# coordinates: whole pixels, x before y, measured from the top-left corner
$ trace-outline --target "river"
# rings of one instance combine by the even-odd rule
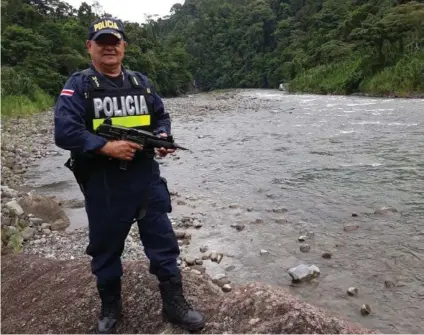
[[[386,333],[424,333],[424,99],[394,99],[334,96],[294,95],[274,90],[234,90],[220,93],[195,95],[183,98],[165,99],[165,104],[173,117],[173,131],[177,141],[192,150],[161,160],[162,173],[167,179],[171,190],[179,193],[187,204],[175,205],[172,216],[189,215],[199,216],[205,225],[194,233],[188,251],[198,256],[202,244],[225,254],[221,263],[207,263],[208,271],[225,272],[234,284],[257,280],[284,287],[303,300],[327,309],[337,315],[349,318],[367,327]],[[29,171],[30,184],[46,194],[67,200],[83,199],[71,175],[63,166],[67,154],[62,154],[42,160]],[[317,265],[321,271],[319,278],[309,284],[293,285],[286,270],[303,262]],[[87,225],[84,209],[67,209],[72,222],[71,229]],[[300,251],[299,235],[306,235],[311,251],[305,253]],[[370,304],[372,313],[364,318],[359,311],[362,304]],[[351,286],[358,287],[358,297],[347,297],[346,290]],[[383,207],[395,208],[396,212],[373,213]],[[322,252],[332,252],[332,259],[323,259]],[[245,224],[242,232],[234,228],[233,224]],[[262,248],[269,252],[260,254]]]

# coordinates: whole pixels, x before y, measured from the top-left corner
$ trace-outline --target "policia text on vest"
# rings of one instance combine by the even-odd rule
[[[114,124],[129,127],[134,127],[147,126],[151,125],[151,119],[145,97],[144,95],[132,94],[120,94],[116,96],[110,95],[93,97],[92,103],[93,105],[93,131],[104,121],[109,118],[112,118]]]
[[[105,117],[135,115],[148,114],[148,110],[146,102],[144,96],[139,96],[135,95],[133,96],[130,95],[126,96],[121,96],[119,101],[117,97],[111,97],[107,96],[103,98],[97,98],[93,99],[95,117],[98,118]]]

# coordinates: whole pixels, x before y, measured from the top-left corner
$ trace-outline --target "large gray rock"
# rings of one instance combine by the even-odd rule
[[[19,203],[23,209],[27,213],[32,213],[35,217],[40,218],[45,222],[53,223],[61,220],[60,224],[58,229],[64,229],[70,225],[69,219],[62,208],[59,203],[51,198],[34,193],[30,193],[19,200]]]
[[[314,265],[311,265],[301,264],[297,266],[289,269],[288,272],[289,274],[292,278],[294,282],[298,282],[305,281],[318,277],[320,275],[320,271],[318,267]]]
[[[31,227],[26,227],[22,232],[21,234],[24,240],[28,240],[32,238],[36,233],[36,229]]]
[[[16,198],[18,196],[19,192],[5,185],[2,185],[1,188],[1,196],[5,198]]]
[[[11,212],[17,216],[22,216],[20,215],[24,214],[24,210],[23,209],[16,200],[12,200],[8,202],[7,201],[6,206],[9,210]]]

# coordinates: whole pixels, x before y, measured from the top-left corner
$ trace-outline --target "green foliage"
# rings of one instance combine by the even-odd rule
[[[320,94],[324,94],[328,92],[335,94],[349,94],[356,90],[362,77],[361,66],[361,59],[351,60],[338,63],[333,63],[322,65],[312,68],[297,76],[294,80],[289,83],[288,87],[289,91],[305,91]]]
[[[100,13],[99,4],[95,4],[94,9],[85,2],[77,9],[60,0],[2,0],[1,26],[2,51],[2,116],[30,114],[39,110],[51,107],[67,79],[74,72],[88,67],[90,60],[85,45],[89,23],[100,16],[93,13]],[[186,92],[190,87],[192,79],[189,69],[189,56],[184,47],[178,40],[166,41],[159,39],[155,30],[156,22],[149,20],[145,25],[125,22],[130,42],[127,56],[124,60],[125,67],[148,74],[160,95],[171,96]],[[104,12],[101,16],[112,16]]]
[[[174,5],[172,15],[166,20],[157,22],[154,26],[155,30],[164,41],[177,39],[183,42],[190,57],[190,71],[199,88],[206,90],[236,87],[265,87],[276,88],[282,82],[291,83],[291,89],[321,93],[349,94],[367,89],[371,84],[370,79],[386,69],[392,69],[403,58],[416,55],[414,69],[421,66],[424,52],[424,3],[415,1],[371,0],[261,0],[186,0],[183,5]],[[403,82],[402,87],[417,87],[413,82],[413,76],[401,77],[395,83]],[[380,85],[376,78],[373,85]],[[397,88],[392,85],[392,93]]]
[[[277,88],[281,82],[288,83],[290,90],[323,93],[349,94],[357,92],[369,92],[380,95],[395,94],[405,95],[423,91],[424,35],[424,1],[392,0],[187,0],[182,4],[174,4],[170,17],[155,19],[149,17],[145,24],[124,22],[129,40],[124,66],[146,74],[162,96],[174,96],[191,90],[194,82],[197,89],[204,90],[235,88]],[[87,67],[90,60],[85,47],[87,27],[102,11],[97,1],[91,6],[85,3],[76,9],[61,0],[2,0],[1,28],[2,46],[2,100],[3,114],[18,113],[20,108],[29,113],[50,101],[46,96],[56,97],[66,80],[73,72]],[[112,16],[102,12],[102,16]]]
[[[362,92],[368,92],[377,95],[389,95],[393,94],[398,96],[405,97],[411,94],[416,94],[424,92],[424,54],[416,54],[418,55],[405,56],[393,67],[386,68],[374,76],[363,82],[360,88]]]
[[[34,93],[33,92],[32,97],[21,95],[11,95],[2,97],[1,102],[1,109],[2,117],[20,116],[24,116],[33,114],[47,109],[53,106],[54,100],[51,96],[46,94],[45,92],[38,88]]]

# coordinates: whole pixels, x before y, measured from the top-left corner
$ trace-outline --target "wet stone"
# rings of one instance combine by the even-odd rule
[[[371,313],[371,309],[369,305],[367,304],[363,304],[361,307],[361,315],[366,316],[370,314]]]
[[[232,289],[230,285],[228,284],[226,284],[222,286],[222,291],[228,293],[226,292],[230,292]]]
[[[347,291],[347,294],[350,296],[357,296],[358,294],[358,289],[354,287],[350,287]]]
[[[187,256],[186,258],[185,256],[185,262],[188,263],[186,264],[190,266],[195,264],[195,258],[193,257]]]
[[[288,273],[291,277],[294,282],[298,282],[310,280],[319,276],[320,275],[320,271],[318,267],[314,265],[311,265],[301,264],[288,270]]]
[[[306,253],[310,251],[310,245],[308,244],[304,244],[300,245],[300,250],[301,252]]]
[[[332,257],[332,253],[330,252],[324,252],[322,255],[323,258],[326,259],[331,259]]]
[[[346,232],[349,232],[357,230],[360,227],[357,225],[348,225],[344,226],[343,230]]]

